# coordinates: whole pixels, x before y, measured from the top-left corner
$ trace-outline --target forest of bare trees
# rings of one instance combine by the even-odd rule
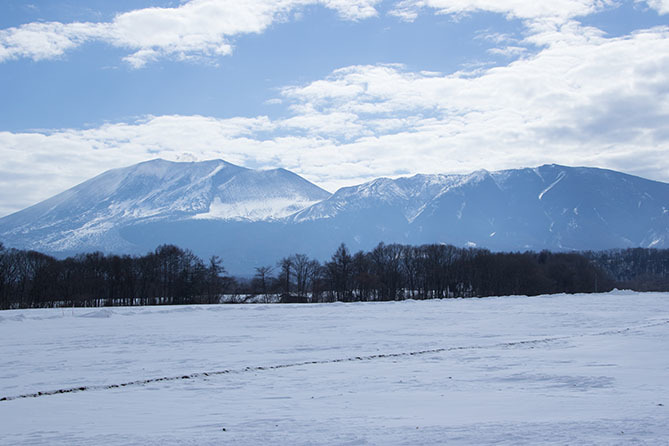
[[[669,290],[669,250],[636,249],[578,253],[527,252],[521,253],[495,253],[484,249],[462,248],[440,244],[416,246],[380,243],[372,251],[351,253],[343,243],[327,262],[322,263],[303,254],[295,254],[279,260],[276,264],[257,267],[253,278],[234,278],[227,275],[221,259],[215,255],[205,262],[190,251],[171,245],[163,245],[143,256],[107,255],[98,252],[83,254],[61,260],[38,252],[5,248],[0,243],[0,309],[64,306],[110,306],[242,302],[286,302],[378,301],[507,295],[533,295],[555,293],[601,292],[621,287],[643,290]]]
[[[669,250],[664,250],[640,248],[631,248],[624,250],[615,250],[584,253],[585,257],[596,265],[615,281],[618,288],[625,289],[631,289],[639,291],[669,291]]]
[[[141,257],[106,255],[99,252],[83,254],[59,260],[38,252],[12,249],[4,249],[0,244],[0,308],[33,308],[57,306],[153,305],[157,304],[218,303],[220,294],[228,284],[219,257],[212,257],[206,264],[191,252],[171,245],[162,245],[153,252]]]

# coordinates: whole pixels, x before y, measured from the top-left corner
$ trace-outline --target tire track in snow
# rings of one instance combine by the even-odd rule
[[[54,395],[100,390],[107,390],[165,382],[183,380],[190,380],[221,375],[264,371],[315,365],[363,361],[371,361],[381,359],[397,358],[435,354],[457,351],[494,349],[502,348],[527,347],[532,348],[536,345],[571,339],[595,336],[601,336],[621,334],[637,330],[669,324],[669,320],[663,320],[653,323],[620,329],[608,330],[596,333],[549,337],[537,339],[506,342],[489,345],[481,345],[450,347],[446,347],[408,352],[403,352],[355,356],[343,358],[318,360],[266,366],[252,366],[235,369],[226,369],[209,372],[198,372],[176,376],[146,379],[131,381],[119,384],[82,386],[10,396],[1,397],[0,402]]]

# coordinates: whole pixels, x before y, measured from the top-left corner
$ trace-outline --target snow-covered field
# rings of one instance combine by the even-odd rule
[[[669,444],[669,294],[616,292],[610,294],[496,298],[441,301],[302,305],[240,305],[0,311],[0,398],[10,397],[0,403],[0,444],[289,444],[596,444]],[[85,386],[88,390],[24,398],[19,396]]]

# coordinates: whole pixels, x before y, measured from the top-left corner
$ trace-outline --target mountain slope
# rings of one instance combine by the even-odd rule
[[[125,250],[132,246],[118,231],[126,226],[158,221],[177,221],[189,219],[237,221],[269,221],[279,219],[328,197],[329,193],[285,169],[257,171],[234,165],[221,160],[215,160],[193,163],[178,163],[157,159],[125,168],[110,170],[49,199],[0,220],[0,236],[15,245],[50,251],[68,251],[80,249]]]
[[[341,233],[342,238],[366,247],[370,243],[394,241],[412,243],[450,243],[461,246],[479,246],[499,250],[551,249],[558,250],[606,249],[617,247],[669,247],[669,185],[604,169],[545,165],[537,168],[518,169],[495,172],[479,171],[465,175],[418,175],[408,178],[390,179],[382,178],[358,186],[340,189],[327,199],[303,210],[288,218],[294,223],[323,227],[320,232],[332,231]]]
[[[608,170],[589,168],[573,168],[555,165],[547,165],[537,168],[485,173],[476,185],[467,185],[436,196],[414,223],[421,226],[424,240],[447,236],[456,243],[461,244],[470,242],[496,249],[578,249],[606,249],[614,247],[655,246],[669,246],[669,185]]]

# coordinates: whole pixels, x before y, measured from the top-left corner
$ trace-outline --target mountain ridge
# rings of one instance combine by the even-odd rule
[[[250,272],[256,266],[274,263],[279,257],[301,251],[317,258],[328,256],[341,241],[355,249],[369,249],[379,242],[416,244],[437,243],[484,247],[494,250],[578,250],[635,247],[669,247],[669,184],[604,169],[546,164],[539,167],[493,171],[480,170],[467,174],[420,174],[392,179],[384,177],[338,190],[332,194],[286,169],[253,170],[220,160],[180,163],[156,159],[119,169],[110,170],[22,211],[0,218],[0,239],[5,245],[38,250],[61,255],[94,250],[122,253],[142,253],[162,243],[175,243],[203,255],[218,254],[232,261],[232,271]]]

